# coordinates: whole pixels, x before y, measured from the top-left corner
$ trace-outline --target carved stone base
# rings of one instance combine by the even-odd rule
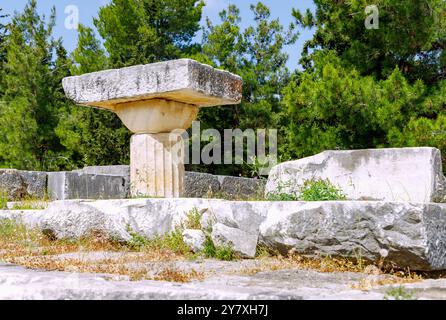
[[[169,198],[182,197],[184,193],[184,157],[184,146],[180,131],[175,133],[139,134],[133,135],[131,139],[131,155],[130,159],[131,179],[131,193],[132,197],[164,197]]]

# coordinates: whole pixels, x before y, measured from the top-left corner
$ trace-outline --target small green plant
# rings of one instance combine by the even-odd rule
[[[264,245],[258,244],[256,248],[256,252],[255,257],[258,258],[267,258],[271,256],[272,255],[269,248],[268,247]]]
[[[331,183],[328,179],[312,179],[304,181],[298,192],[293,191],[292,185],[292,181],[284,182],[279,182],[279,183],[275,191],[267,194],[267,200],[272,201],[325,201],[346,200],[346,197],[342,191]]]
[[[185,222],[183,225],[183,228],[186,229],[190,229],[201,230],[202,228],[200,220],[201,219],[201,215],[198,209],[196,208],[194,208],[188,212],[186,221]]]
[[[223,245],[225,246],[216,246],[215,258],[219,260],[226,261],[231,261],[236,259],[236,257],[233,249],[232,246],[228,245]]]
[[[249,163],[245,162],[245,164],[248,168],[250,172],[252,177],[255,177],[261,179],[265,179],[266,172],[270,170],[267,169],[277,164],[277,160],[273,158],[273,157],[269,155],[261,160],[257,157],[255,156],[251,157],[251,163]]]
[[[327,179],[312,179],[310,180],[306,180],[300,190],[299,200],[306,201],[327,201],[344,200],[347,198],[340,189],[335,186]]]
[[[295,192],[291,191],[292,181],[287,181],[289,182],[279,182],[277,187],[275,191],[273,192],[268,193],[266,197],[268,201],[298,201],[299,199],[298,195]]]
[[[203,249],[201,253],[207,258],[211,258],[215,257],[216,253],[216,249],[214,244],[210,236],[208,235],[206,235],[205,241],[203,247]]]
[[[8,209],[8,205],[7,207],[8,201],[8,193],[6,191],[2,190],[0,190],[0,210],[3,210]]]
[[[231,261],[237,258],[231,245],[215,246],[215,245],[209,235],[207,235],[206,238],[203,249],[201,253],[202,254],[207,258],[213,258],[224,261]]]
[[[149,244],[149,240],[144,237],[138,233],[133,231],[130,227],[129,225],[127,228],[127,230],[128,232],[131,237],[131,239],[127,241],[126,245],[130,248],[134,250],[139,250]]]
[[[17,232],[19,228],[19,225],[17,224],[12,220],[7,219],[3,219],[1,220],[0,221],[0,235],[5,238],[9,238],[15,236],[17,236]],[[20,230],[22,230],[24,228],[20,226]]]
[[[140,234],[133,231],[129,226],[127,230],[131,237],[131,239],[126,242],[125,245],[132,250],[138,251],[142,251],[154,249],[164,249],[169,250],[177,254],[189,255],[191,252],[191,248],[184,242],[182,234],[182,229],[178,228],[172,232],[168,234],[161,236],[156,237],[152,239],[148,239]]]
[[[398,287],[393,287],[387,290],[384,297],[385,300],[416,300],[412,292],[401,286]]]
[[[42,210],[46,208],[47,207],[46,203],[42,202],[35,201],[31,201],[25,200],[27,201],[16,202],[12,204],[11,209],[12,210]]]

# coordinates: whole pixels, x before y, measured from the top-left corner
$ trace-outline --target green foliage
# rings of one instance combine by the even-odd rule
[[[405,0],[377,0],[372,2],[365,0],[347,1],[315,0],[316,10],[315,15],[310,12],[303,13],[297,10],[293,10],[293,14],[298,24],[303,27],[312,27],[316,30],[312,40],[306,41],[302,61],[307,69],[311,69],[312,54],[316,51],[329,49],[334,50],[341,59],[351,64],[363,75],[372,75],[380,79],[386,79],[397,66],[410,81],[421,79],[428,83],[432,83],[444,78],[446,74],[444,52],[446,45],[445,31],[446,23],[446,8],[443,0],[413,0],[409,2]],[[379,29],[365,29],[364,22],[368,15],[364,10],[370,4],[376,5],[379,10]]]
[[[203,247],[203,249],[201,253],[202,254],[207,258],[212,258],[216,256],[216,248],[210,236],[208,235],[206,235],[205,241]]]
[[[335,186],[327,179],[313,179],[305,181],[303,185],[300,190],[300,200],[305,201],[327,201],[346,200],[346,197],[340,189]]]
[[[299,200],[299,196],[296,192],[290,191],[292,186],[291,181],[287,182],[279,182],[276,189],[272,192],[269,192],[266,196],[266,200],[271,201],[297,201]]]
[[[265,179],[264,174],[263,174],[270,165],[270,161],[273,161],[272,157],[268,156],[263,159],[259,158],[255,156],[251,159],[251,163],[245,163],[248,168],[250,172],[251,177],[253,177],[261,179]]]
[[[6,17],[7,16],[2,14],[2,8],[0,8],[0,101],[4,91],[3,85],[2,83],[4,66],[3,66],[6,60],[6,50],[7,30],[7,26],[1,22],[6,18]]]
[[[63,147],[60,143],[55,131],[58,121],[59,110],[67,103],[62,92],[61,79],[69,73],[69,62],[60,41],[52,39],[52,32],[55,22],[55,11],[53,10],[48,22],[38,15],[35,0],[30,0],[23,13],[14,16],[10,25],[8,39],[6,45],[7,54],[2,83],[3,90],[2,105],[0,111],[0,163],[4,166],[25,169],[51,170],[60,165],[61,159],[65,156]]]
[[[70,105],[65,111],[56,130],[57,134],[60,139],[62,144],[70,151],[72,161],[76,166],[126,164],[129,162],[129,144],[131,134],[121,121],[113,112],[85,107]],[[79,25],[78,45],[72,55],[74,63],[70,71],[75,75],[98,71],[108,67],[108,61],[104,51],[99,42],[95,37],[92,29]]]
[[[213,258],[224,261],[231,261],[237,258],[236,257],[236,256],[233,249],[231,245],[215,246],[215,245],[209,235],[207,235],[206,238],[204,245],[203,251],[200,253],[202,254],[207,258]]]
[[[286,143],[281,146],[280,153],[287,158],[301,158],[329,149],[350,149],[415,146],[432,146],[444,151],[444,119],[446,83],[445,52],[446,8],[441,0],[417,0],[409,2],[402,0],[380,0],[373,2],[379,9],[379,29],[368,29],[363,25],[367,15],[364,10],[370,3],[364,0],[344,1],[315,0],[316,13],[293,11],[297,24],[303,27],[312,27],[316,29],[314,37],[305,44],[302,61],[305,70],[289,83],[284,92],[284,106],[287,110]]]
[[[15,237],[19,234],[23,233],[25,230],[24,226],[19,225],[12,220],[8,219],[1,219],[0,222],[0,235],[4,238],[10,238]]]
[[[149,244],[149,240],[147,239],[143,236],[138,233],[133,231],[129,226],[128,228],[128,232],[131,237],[126,243],[126,245],[130,248],[134,250],[139,250]]]
[[[287,182],[279,182],[276,190],[267,194],[266,199],[269,201],[327,201],[344,200],[347,198],[340,189],[335,186],[327,179],[312,179],[304,181],[304,182],[297,192],[292,189],[294,189],[291,181]]]
[[[134,231],[128,226],[128,231],[131,237],[131,239],[126,242],[126,246],[133,250],[140,251],[155,249],[164,249],[169,250],[175,253],[186,255],[190,254],[191,248],[187,246],[183,240],[182,230],[178,229],[168,234],[161,236],[156,237],[152,239],[148,239],[140,234]]]
[[[287,109],[290,122],[286,130],[288,143],[282,146],[281,151],[284,155],[293,158],[299,158],[315,154],[328,149],[355,149],[410,145],[402,133],[407,131],[406,126],[413,119],[424,117],[435,119],[445,106],[444,98],[440,98],[442,90],[438,89],[436,95],[429,95],[429,91],[420,80],[410,85],[399,69],[395,69],[387,79],[377,81],[371,76],[363,77],[353,68],[347,66],[332,52],[321,52],[314,55],[314,69],[303,72],[298,82],[291,82],[285,90],[284,105]],[[442,147],[431,139],[430,146]]]
[[[385,300],[416,300],[412,292],[406,289],[402,286],[398,286],[400,287],[393,287],[387,290],[384,297]]]
[[[74,75],[80,75],[106,69],[108,65],[108,61],[104,51],[98,39],[96,39],[93,29],[92,29],[81,24],[78,27],[78,42],[77,46],[73,52],[72,56],[74,63],[70,72]]]
[[[193,208],[192,210],[187,213],[186,221],[183,226],[183,229],[190,229],[201,230],[202,228],[200,220],[202,215],[200,213],[197,208]]]
[[[236,256],[233,250],[232,246],[228,245],[225,245],[221,246],[217,246],[216,249],[215,254],[215,258],[222,261],[232,261],[236,259]]]
[[[230,5],[220,13],[221,23],[215,26],[208,18],[204,33],[202,53],[191,56],[203,62],[240,75],[244,80],[242,104],[237,106],[206,108],[200,110],[199,119],[201,123],[202,129],[213,128],[219,130],[222,134],[224,129],[237,128],[244,130],[250,128],[276,128],[281,127],[281,115],[280,96],[282,88],[289,81],[290,73],[286,66],[288,56],[284,51],[285,46],[293,44],[296,40],[297,36],[292,25],[286,29],[281,25],[279,19],[272,19],[269,8],[260,2],[250,7],[255,23],[243,30],[241,26],[240,10],[234,5]],[[249,176],[250,169],[242,165],[225,166],[209,165],[206,170],[213,173],[233,175],[241,174]]]
[[[3,210],[8,208],[7,203],[8,205],[8,199],[9,197],[7,191],[0,189],[0,210]]]
[[[172,59],[180,57],[191,48],[191,41],[200,27],[199,23],[201,19],[202,9],[204,2],[200,0],[114,0],[100,9],[98,17],[94,22],[101,36],[105,41],[104,45],[110,57],[112,67],[119,67],[138,64],[143,64]]]

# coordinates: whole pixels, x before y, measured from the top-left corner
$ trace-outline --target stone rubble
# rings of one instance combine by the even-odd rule
[[[77,200],[51,202],[47,210],[21,211],[0,211],[0,219],[11,218],[30,226],[37,226],[57,238],[78,238],[94,232],[100,232],[111,237],[125,241],[131,238],[129,230],[150,238],[169,233],[186,221],[188,213],[195,209],[202,214],[201,223],[203,230],[210,230],[214,233],[213,238],[226,244],[231,242],[237,250],[249,257],[255,255],[255,243],[263,244],[274,250],[285,253],[290,250],[309,257],[336,256],[360,257],[365,260],[376,261],[383,259],[384,263],[414,270],[446,270],[446,204],[437,204],[365,201],[301,202],[251,202],[182,198],[184,199],[143,199],[87,201]]]

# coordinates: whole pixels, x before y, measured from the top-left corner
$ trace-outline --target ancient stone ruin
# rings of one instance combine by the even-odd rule
[[[14,170],[0,170],[0,187],[5,190],[9,202],[4,210],[0,210],[0,219],[11,219],[30,227],[40,229],[57,239],[79,239],[95,231],[119,241],[128,241],[136,234],[149,240],[170,233],[187,220],[190,212],[198,213],[200,229],[188,229],[183,231],[184,241],[195,251],[199,251],[206,239],[204,230],[216,245],[228,245],[242,258],[254,258],[259,245],[283,254],[292,252],[309,257],[355,257],[404,269],[429,271],[446,269],[446,183],[443,175],[440,151],[434,148],[415,148],[339,151],[328,151],[306,158],[279,164],[273,168],[267,180],[218,176],[184,171],[181,134],[189,127],[202,107],[237,104],[241,101],[242,78],[227,72],[218,70],[189,59],[172,61],[99,72],[64,79],[63,84],[67,96],[80,105],[107,109],[115,113],[134,134],[131,140],[131,166],[88,167],[70,172],[29,172]],[[300,201],[303,184],[312,179],[328,180],[342,191],[344,198],[331,201]],[[49,198],[44,207],[31,210],[14,209],[12,201],[22,197],[42,197],[46,194]],[[272,201],[269,195],[277,193],[295,197]]]
[[[242,96],[242,82],[241,78],[228,72],[217,70],[189,59],[178,60],[120,69],[103,71],[64,79],[63,86],[68,97],[79,104],[111,110],[116,113],[130,131],[134,133],[131,140],[130,167],[131,196],[179,197],[184,195],[184,170],[181,132],[190,127],[197,115],[199,108],[240,103]]]

